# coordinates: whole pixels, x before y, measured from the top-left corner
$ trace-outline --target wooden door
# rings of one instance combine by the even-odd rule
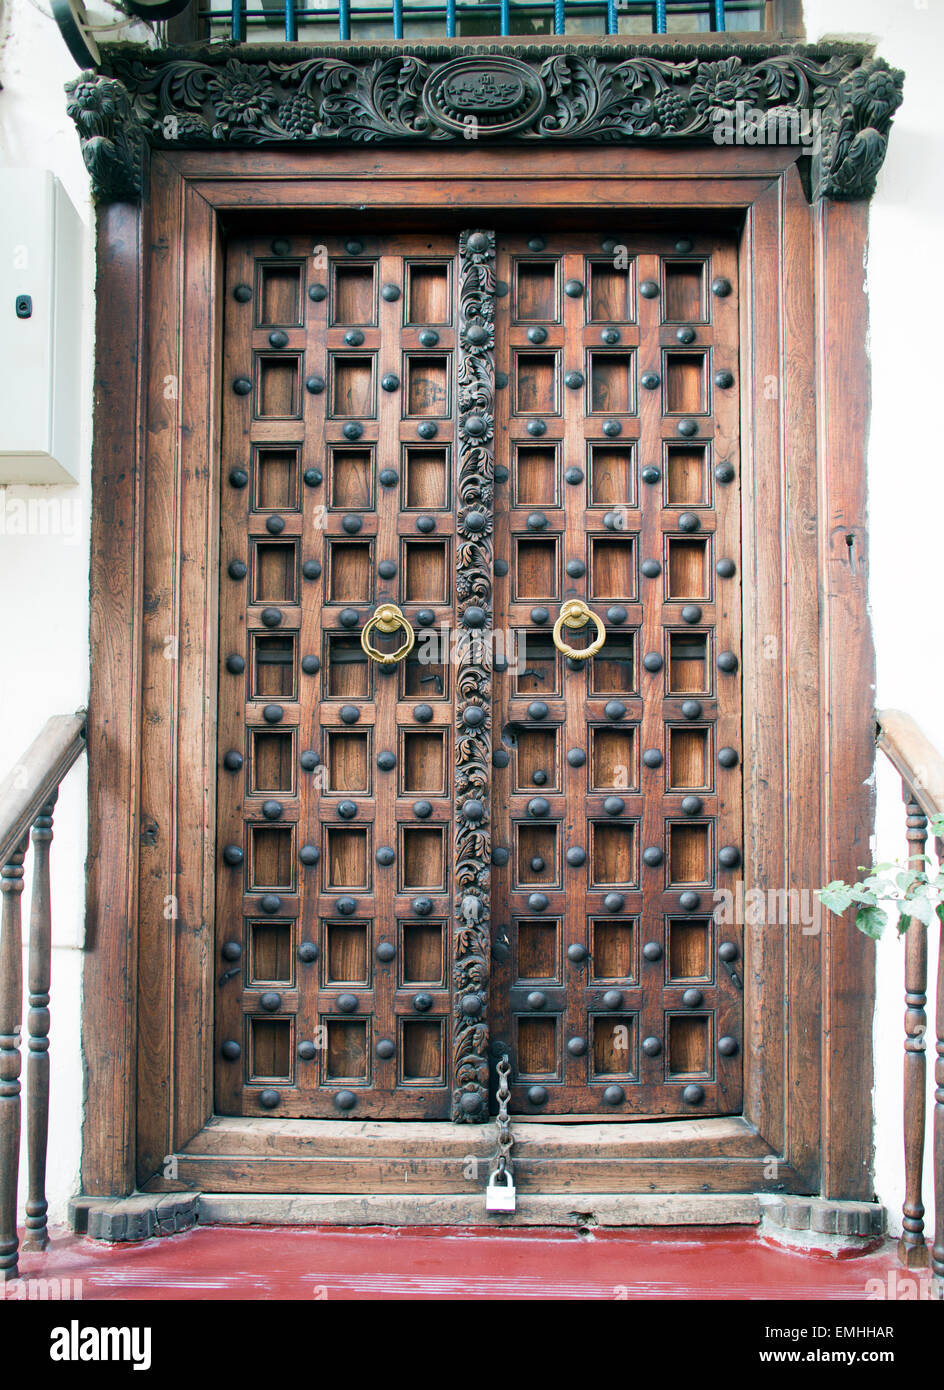
[[[454,627],[455,534],[452,480],[455,404],[455,237],[420,236],[409,238],[282,237],[234,240],[227,253],[224,343],[221,524],[216,1069],[217,1109],[224,1113],[436,1118],[451,1114],[450,934],[453,846],[454,673],[448,660],[427,659],[422,635]],[[404,660],[407,627],[373,628],[365,643],[389,664],[369,656],[362,640],[368,620],[391,603],[407,616],[417,642]]]
[[[508,667],[495,675],[492,916],[491,1051],[512,1057],[512,1109],[530,1116],[572,1114],[612,1117],[734,1113],[741,1104],[740,929],[715,922],[715,888],[733,888],[742,845],[738,449],[738,314],[734,242],[713,237],[550,235],[533,238],[498,236],[496,375],[495,625],[507,629]],[[575,628],[558,622],[564,605],[578,599],[593,616]],[[565,655],[554,642],[555,624],[560,644],[577,653],[599,634],[606,640],[591,658]]]

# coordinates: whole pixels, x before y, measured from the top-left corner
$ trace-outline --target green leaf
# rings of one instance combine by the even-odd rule
[[[918,880],[918,872],[914,870],[904,870],[896,875],[896,882],[899,889],[904,893]]]
[[[825,907],[830,911],[837,914],[842,914],[850,905],[853,900],[851,888],[842,881],[833,881],[824,888],[816,890],[816,895]]]
[[[906,933],[911,924],[911,916],[905,913],[900,913],[897,925],[898,936],[900,937]]]
[[[859,885],[854,885],[849,888],[849,893],[852,900],[868,905],[873,905],[877,903],[879,896],[884,897],[888,895],[884,893],[877,895],[872,889]]]
[[[932,924],[934,917],[934,909],[927,897],[915,895],[908,900],[909,913],[911,917],[916,918],[927,926]]]
[[[888,920],[887,912],[877,906],[860,908],[856,914],[856,925],[859,930],[874,940],[880,940]]]

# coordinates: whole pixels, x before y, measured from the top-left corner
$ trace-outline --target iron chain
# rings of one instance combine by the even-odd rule
[[[512,1167],[510,1152],[513,1144],[513,1140],[508,1112],[508,1102],[510,1098],[510,1090],[508,1086],[508,1077],[510,1073],[510,1064],[508,1055],[504,1054],[497,1064],[499,1081],[497,1093],[498,1107],[498,1158],[496,1172],[503,1176],[506,1171],[510,1174]]]

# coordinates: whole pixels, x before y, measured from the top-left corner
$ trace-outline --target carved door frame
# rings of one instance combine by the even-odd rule
[[[868,383],[861,265],[867,235],[864,202],[807,201],[794,147],[592,146],[570,161],[548,145],[521,146],[515,155],[483,142],[428,151],[360,149],[154,151],[142,206],[118,201],[99,207],[92,579],[92,685],[90,715],[90,843],[83,1038],[88,1080],[81,1180],[85,1194],[121,1193],[146,1182],[159,1185],[170,1155],[182,1180],[214,1190],[338,1191],[337,1160],[345,1141],[321,1141],[340,1121],[311,1122],[310,1142],[262,1155],[249,1128],[220,1134],[212,1115],[212,1038],[216,623],[216,569],[221,240],[226,226],[284,216],[353,218],[366,203],[372,219],[490,227],[513,209],[607,230],[630,211],[655,219],[688,212],[740,227],[743,479],[745,887],[807,889],[850,873],[866,851],[872,820],[872,648],[867,614],[864,514]],[[607,1126],[608,1144],[591,1179],[578,1174],[594,1136],[578,1133],[521,1177],[533,1190],[702,1191],[794,1190],[844,1198],[871,1198],[871,1020],[874,985],[873,945],[837,918],[818,931],[755,925],[745,938],[745,1106],[741,1120]],[[479,1143],[465,1127],[443,1121],[415,1137],[427,1191],[468,1190],[460,1174],[451,1188],[442,1140]],[[475,506],[486,478],[468,435],[469,485],[458,505]],[[379,1159],[367,1190],[383,1190],[393,1167],[415,1161],[392,1137],[398,1159]]]

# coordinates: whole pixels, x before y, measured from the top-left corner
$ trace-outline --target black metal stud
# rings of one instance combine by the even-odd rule
[[[268,338],[269,345],[275,349],[280,349],[284,348],[288,345],[289,339],[288,334],[281,330],[275,330],[269,333]]]
[[[225,1060],[232,1061],[237,1060],[241,1054],[241,1048],[239,1043],[234,1040],[227,1040],[222,1043],[220,1051],[222,1056]]]
[[[527,902],[529,909],[534,912],[542,912],[546,910],[550,901],[544,893],[533,893],[529,895]]]
[[[307,580],[315,580],[319,578],[322,572],[322,567],[319,561],[310,559],[303,562],[302,567],[302,571],[303,577]]]
[[[508,384],[508,374],[502,371],[496,371],[494,379],[496,389],[505,389]]]
[[[616,816],[621,814],[625,809],[625,802],[623,798],[614,795],[605,798],[603,804],[603,809],[606,814],[610,816]]]
[[[677,426],[677,430],[678,434],[686,438],[691,438],[698,434],[698,424],[696,420],[687,417],[678,421]]]
[[[432,1008],[433,1003],[433,999],[428,993],[420,992],[415,995],[411,1001],[414,1011],[422,1013],[427,1012]]]
[[[245,660],[240,654],[231,654],[226,657],[225,666],[227,671],[232,674],[241,674],[245,669]]]
[[[584,289],[583,283],[579,279],[571,278],[564,282],[564,293],[569,297],[574,298],[578,298],[582,296]]]
[[[526,428],[527,432],[533,437],[539,437],[544,435],[546,431],[546,424],[544,420],[540,419],[533,419],[528,421]]]
[[[663,756],[661,751],[656,748],[649,748],[644,751],[642,757],[643,762],[646,767],[652,769],[659,768],[663,762]]]
[[[279,1104],[281,1098],[278,1091],[272,1088],[265,1088],[260,1093],[258,1099],[261,1107],[267,1109],[275,1109]]]
[[[605,1087],[602,1096],[603,1101],[608,1105],[615,1106],[624,1102],[625,1098],[625,1092],[622,1086],[616,1084],[612,1084]]]
[[[650,867],[659,867],[664,861],[664,852],[659,846],[648,846],[643,852],[643,862]]]
[[[545,797],[533,797],[527,804],[527,810],[530,817],[538,819],[548,817],[550,810],[550,804]]]
[[[320,858],[320,848],[311,844],[304,844],[299,851],[299,859],[301,863],[307,867],[313,866],[319,862]]]
[[[279,912],[282,907],[282,901],[278,894],[272,893],[267,893],[262,895],[260,902],[260,906],[263,912],[269,915],[273,915]]]
[[[221,954],[224,960],[232,963],[239,960],[242,955],[242,946],[238,941],[232,940],[225,942],[221,949]]]
[[[310,941],[304,941],[299,944],[297,951],[297,956],[299,961],[305,964],[312,964],[318,959],[319,953],[319,948],[316,942]]]
[[[533,326],[527,330],[527,338],[530,343],[534,345],[539,345],[544,343],[547,339],[547,330],[541,326]]]
[[[642,297],[646,299],[652,299],[658,296],[659,292],[659,286],[657,282],[651,279],[648,279],[641,282],[639,286],[639,292]]]
[[[564,385],[570,389],[576,390],[582,387],[585,381],[584,374],[578,370],[574,370],[566,373],[564,377]]]
[[[585,670],[585,659],[569,656],[565,658],[565,664],[567,669],[572,672],[581,672]]]
[[[651,485],[659,482],[662,476],[661,469],[655,465],[647,465],[641,471],[640,477],[644,483]]]
[[[702,617],[702,610],[700,606],[696,604],[685,604],[681,610],[681,617],[684,622],[691,625],[699,623]]]
[[[545,1104],[548,1098],[548,1093],[546,1088],[539,1085],[529,1087],[527,1094],[527,1098],[530,1103],[536,1106],[540,1106]]]
[[[653,673],[660,671],[663,666],[663,656],[658,652],[652,651],[644,654],[643,661],[643,666],[646,671]]]
[[[492,763],[495,768],[504,768],[508,766],[510,761],[510,755],[503,749],[495,749],[492,755]]]
[[[273,515],[268,517],[265,524],[267,530],[270,534],[277,535],[281,534],[284,530],[285,526],[284,518],[277,515]]]
[[[325,381],[323,377],[317,374],[313,374],[306,378],[305,385],[306,389],[310,394],[317,395],[322,393],[325,388]]]
[[[723,1056],[728,1057],[735,1056],[739,1050],[739,1045],[737,1039],[729,1035],[725,1035],[720,1037],[717,1044],[718,1052]]]
[[[625,905],[625,898],[622,893],[612,892],[605,895],[603,901],[604,910],[610,913],[621,912]]]
[[[236,750],[228,750],[224,756],[223,761],[224,768],[228,771],[233,772],[239,771],[243,765],[243,757],[241,753]]]
[[[679,897],[679,904],[682,910],[687,911],[693,911],[698,908],[700,901],[699,894],[693,890],[684,890]]]
[[[738,753],[734,748],[725,746],[718,750],[717,759],[720,766],[727,768],[731,768],[737,766],[738,762]]]
[[[674,248],[676,252],[681,255],[685,255],[691,253],[694,244],[691,238],[687,237],[681,237],[675,243]]]
[[[624,529],[624,518],[621,512],[612,510],[605,513],[603,517],[603,524],[606,529],[611,530],[620,530]]]
[[[543,769],[537,769],[532,772],[531,780],[534,785],[541,786],[546,785],[548,779],[547,774]]]
[[[586,567],[585,563],[579,560],[573,559],[567,562],[565,568],[566,574],[571,578],[580,578],[584,576],[586,572]]]
[[[546,239],[542,236],[538,235],[529,239],[527,244],[529,249],[533,252],[538,253],[546,249]]]
[[[237,302],[244,303],[251,301],[253,293],[251,287],[247,284],[239,284],[234,287],[233,296]]]
[[[604,708],[604,713],[607,718],[613,721],[617,721],[623,718],[626,713],[626,705],[621,701],[613,699],[607,702]]]
[[[382,867],[390,867],[395,861],[395,852],[390,846],[380,846],[375,853],[375,858],[378,865]]]
[[[478,705],[470,704],[463,710],[462,717],[463,723],[468,727],[472,728],[479,727],[485,723],[486,717],[486,713],[483,707]]]
[[[721,943],[718,950],[719,958],[724,962],[730,963],[737,959],[739,953],[737,946],[734,942],[727,941]]]
[[[349,421],[342,427],[342,433],[345,438],[352,441],[358,440],[363,435],[363,425],[355,421]]]
[[[587,1050],[587,1044],[585,1038],[578,1036],[574,1036],[567,1041],[567,1051],[571,1056],[578,1057],[585,1055]]]
[[[468,1017],[476,1017],[482,1012],[483,1000],[481,995],[473,993],[468,993],[462,997],[460,1004],[461,1012]]]
[[[684,1087],[682,1094],[682,1098],[685,1103],[691,1105],[700,1104],[704,1098],[704,1090],[702,1086],[696,1083],[692,1083]]]
[[[537,606],[530,610],[530,617],[532,622],[539,626],[546,624],[549,620],[550,614],[548,608],[541,606]]]
[[[433,421],[421,421],[417,427],[417,433],[419,437],[425,440],[433,439],[438,434],[438,425]]]
[[[397,565],[395,561],[389,560],[383,560],[378,565],[378,574],[381,579],[388,580],[394,578],[397,572]]]
[[[581,748],[571,748],[566,755],[566,760],[569,766],[576,768],[583,766],[586,762],[586,753]]]
[[[612,1010],[619,1009],[623,1003],[623,995],[621,991],[613,989],[605,992],[602,997],[601,1002],[604,1008]]]
[[[283,707],[276,703],[264,705],[263,712],[263,719],[268,723],[275,724],[281,722],[284,712]]]
[[[573,846],[567,849],[565,853],[565,859],[568,866],[575,868],[581,867],[586,861],[587,856],[584,848]]]
[[[478,629],[483,627],[487,620],[487,614],[485,609],[478,605],[470,605],[461,613],[463,625],[471,629]]]
[[[276,1012],[280,1009],[282,1001],[282,997],[280,993],[273,990],[262,992],[259,998],[259,1004],[260,1008],[267,1012]]]
[[[723,868],[733,868],[738,867],[741,861],[741,854],[737,847],[733,846],[723,846],[719,851],[719,862]]]
[[[360,239],[352,238],[345,241],[345,249],[348,254],[352,256],[360,255],[364,249],[364,244]]]
[[[526,1003],[529,1010],[536,1011],[543,1009],[547,1002],[547,996],[541,991],[531,991],[526,998]]]
[[[497,577],[503,577],[507,576],[509,569],[508,562],[502,559],[496,559],[494,562],[494,572]]]
[[[738,658],[734,652],[725,650],[718,654],[717,661],[718,668],[723,672],[730,674],[735,673],[738,669]]]
[[[643,1051],[646,1056],[653,1057],[660,1056],[662,1049],[662,1044],[660,1038],[653,1036],[649,1036],[643,1039],[641,1046]]]
[[[716,562],[715,569],[720,578],[732,578],[736,571],[736,566],[734,561],[728,557],[723,557]]]
[[[683,532],[690,533],[698,531],[701,525],[700,519],[695,513],[687,512],[682,512],[678,518],[678,529]]]
[[[336,1093],[334,1097],[334,1103],[337,1109],[345,1113],[353,1110],[357,1103],[357,1098],[355,1093],[347,1088]]]
[[[718,297],[725,297],[730,295],[732,289],[731,282],[725,277],[720,276],[713,279],[711,286],[712,293]]]
[[[693,343],[696,337],[696,330],[692,327],[687,325],[679,328],[676,332],[676,337],[679,342],[686,345]]]
[[[381,378],[381,386],[384,391],[390,393],[395,392],[398,388],[400,384],[399,377],[394,373],[385,373]]]
[[[358,809],[355,802],[348,800],[344,800],[338,803],[337,809],[337,813],[340,818],[346,820],[350,820],[356,818]]]
[[[398,474],[396,470],[391,468],[384,468],[378,475],[378,479],[382,486],[388,488],[396,485],[398,478]]]
[[[734,385],[734,375],[729,369],[722,369],[716,372],[714,379],[716,386],[721,389],[727,389]]]
[[[252,390],[252,382],[250,378],[246,377],[236,377],[233,382],[232,388],[235,394],[239,396],[247,396]]]
[[[363,345],[364,341],[364,333],[359,329],[350,329],[344,335],[344,342],[347,346],[356,347]]]
[[[395,1055],[395,1046],[392,1040],[388,1039],[380,1039],[375,1046],[375,1052],[378,1057],[383,1060],[388,1060]]]
[[[297,1045],[297,1054],[300,1059],[304,1061],[309,1061],[314,1059],[318,1053],[314,1043],[309,1040],[304,1040]]]
[[[532,512],[527,516],[526,523],[527,528],[532,531],[540,531],[546,529],[548,522],[546,515],[542,512]]]
[[[379,769],[387,773],[396,767],[396,755],[391,751],[384,750],[377,754],[376,762]]]
[[[323,302],[327,297],[328,292],[326,285],[319,283],[312,283],[308,289],[308,296],[314,302]]]
[[[619,436],[622,432],[622,424],[617,420],[611,419],[604,422],[601,428],[604,435],[610,438]]]
[[[419,343],[424,347],[431,347],[436,346],[439,342],[439,333],[433,329],[424,329],[419,333],[418,338]]]
[[[301,768],[306,771],[312,771],[321,764],[321,759],[320,754],[315,751],[309,749],[302,752],[299,759]]]
[[[401,290],[397,284],[388,282],[383,285],[381,291],[381,297],[386,302],[395,302],[400,298]]]
[[[341,626],[348,629],[356,628],[358,624],[359,618],[356,608],[343,608],[340,613],[338,619]]]
[[[274,606],[267,606],[261,610],[260,618],[263,625],[268,628],[273,628],[277,627],[281,624],[283,615],[280,609]]]
[[[508,849],[504,847],[494,847],[491,853],[491,862],[498,867],[503,867],[508,864],[510,857],[510,853]]]
[[[661,960],[663,956],[663,949],[660,943],[656,941],[648,941],[643,948],[643,957],[650,962],[657,962]]]
[[[654,559],[647,559],[641,563],[641,571],[644,576],[648,578],[653,578],[658,577],[661,573],[661,563]]]
[[[628,615],[627,609],[621,605],[613,605],[606,610],[607,621],[615,625],[621,625],[626,622]]]
[[[352,724],[357,722],[360,717],[360,710],[357,706],[351,705],[345,705],[341,707],[340,716],[341,721],[347,724]]]
[[[230,486],[237,490],[244,488],[248,484],[249,478],[248,471],[242,468],[236,467],[231,469],[228,475],[228,479]]]
[[[267,799],[262,804],[261,808],[263,817],[268,820],[273,821],[281,819],[283,812],[283,806],[278,800],[272,799]]]
[[[464,524],[466,529],[474,534],[478,534],[485,530],[487,525],[487,518],[485,514],[478,510],[473,510],[466,513],[464,520]]]
[[[661,377],[657,372],[651,371],[647,371],[641,375],[640,380],[642,386],[647,390],[654,390],[658,388],[661,381]]]
[[[697,795],[693,793],[684,797],[681,802],[681,809],[684,815],[689,816],[696,816],[700,814],[703,808],[703,800]]]
[[[549,711],[547,704],[541,701],[534,701],[529,704],[527,712],[529,718],[535,721],[540,721],[547,718]]]
[[[570,466],[565,470],[564,477],[566,482],[571,485],[576,485],[583,481],[584,473],[580,467],[576,466]]]
[[[703,709],[701,702],[694,699],[690,699],[682,702],[681,707],[681,712],[684,718],[691,720],[699,719],[702,715]]]
[[[337,997],[336,1006],[341,1013],[352,1013],[356,1011],[358,1006],[358,1000],[356,995],[352,993],[342,993]]]
[[[422,799],[413,803],[413,814],[418,819],[428,819],[432,814],[433,808],[431,802]]]
[[[363,523],[363,519],[359,516],[355,514],[346,514],[342,519],[342,528],[346,533],[351,535],[359,533],[362,528]]]

